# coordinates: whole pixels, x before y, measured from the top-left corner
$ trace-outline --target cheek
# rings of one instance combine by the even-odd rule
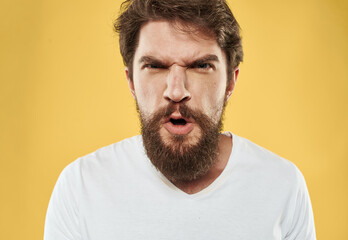
[[[209,81],[205,81],[200,84],[199,85],[199,86],[194,87],[195,89],[195,94],[198,99],[201,99],[201,102],[206,106],[212,105],[213,107],[225,97],[226,89],[226,83],[218,80],[214,81],[210,79]]]
[[[161,81],[156,81],[156,79],[152,79],[142,78],[141,80],[135,81],[135,87],[134,85],[136,97],[138,104],[142,111],[144,109],[145,111],[150,113],[156,110],[156,109],[161,102],[162,97],[163,99],[163,94],[164,88],[160,82]]]
[[[226,84],[223,84],[216,83],[212,84],[207,84],[204,91],[203,90],[199,93],[200,101],[202,106],[201,107],[205,113],[213,118],[218,119],[220,118],[221,112],[224,104],[225,98],[226,89]]]

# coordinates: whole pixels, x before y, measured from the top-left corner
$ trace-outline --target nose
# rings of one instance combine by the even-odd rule
[[[191,97],[190,93],[187,88],[187,82],[186,67],[183,67],[175,64],[170,67],[169,72],[167,76],[166,83],[167,84],[166,89],[164,93],[164,98],[169,101],[172,101],[176,103],[182,102],[191,99]]]

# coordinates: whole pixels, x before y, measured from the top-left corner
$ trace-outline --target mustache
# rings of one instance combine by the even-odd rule
[[[175,111],[179,111],[182,117],[188,119],[190,118],[194,120],[195,123],[199,125],[201,129],[208,129],[212,125],[216,124],[214,120],[198,109],[194,109],[186,105],[186,103],[178,103],[170,102],[165,106],[159,109],[149,116],[147,116],[141,111],[137,102],[136,103],[137,111],[140,117],[142,131],[146,127],[152,126],[153,132],[157,131],[160,127],[161,123],[164,118],[169,118]],[[219,121],[217,126],[220,132],[222,129],[222,116]]]
[[[171,117],[169,116],[175,112],[175,111],[179,111],[179,112],[183,118],[191,118],[195,120],[199,120],[202,114],[202,113],[193,109],[189,107],[185,104],[183,103],[178,105],[177,103],[169,103],[168,105],[158,110],[155,115],[157,116],[155,117],[160,119],[163,118]]]

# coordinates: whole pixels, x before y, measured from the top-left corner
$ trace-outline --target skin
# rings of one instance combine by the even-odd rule
[[[194,109],[199,110],[208,116],[217,123],[221,117],[223,103],[227,102],[235,86],[239,71],[238,67],[234,69],[231,80],[227,82],[227,75],[226,56],[219,46],[215,38],[199,32],[190,33],[180,30],[183,26],[180,22],[172,23],[165,21],[150,21],[142,26],[139,37],[139,43],[134,57],[133,68],[133,80],[129,79],[129,71],[126,67],[126,75],[132,95],[137,100],[140,110],[145,117],[151,117],[154,112],[162,107],[167,106],[169,102],[173,102],[178,106],[183,103]],[[196,193],[210,185],[221,173],[225,167],[230,156],[232,145],[232,139],[221,134],[219,142],[219,154],[216,163],[207,174],[198,179],[188,182],[173,182],[177,187],[189,194]],[[184,144],[195,144],[201,136],[201,131],[198,125],[192,120],[190,131],[185,136]],[[161,122],[160,134],[164,142],[169,144],[173,132],[167,129],[165,123]],[[180,112],[174,112],[173,116],[180,116]]]

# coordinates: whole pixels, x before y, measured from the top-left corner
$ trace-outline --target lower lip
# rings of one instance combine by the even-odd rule
[[[164,128],[170,133],[174,135],[185,135],[189,133],[193,130],[194,124],[192,123],[187,123],[184,125],[175,125],[170,122],[168,122],[164,124]]]

